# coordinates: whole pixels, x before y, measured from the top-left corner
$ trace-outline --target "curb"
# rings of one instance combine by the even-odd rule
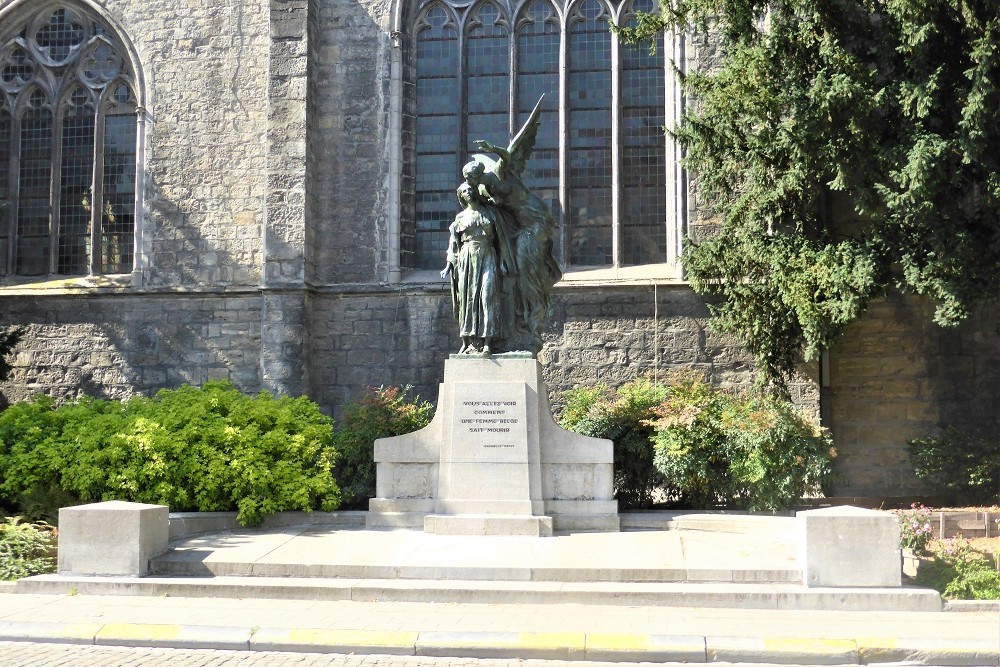
[[[835,639],[772,636],[758,637],[714,637],[670,635],[578,633],[391,631],[167,625],[119,623],[92,623],[0,622],[0,641],[13,641],[133,647],[278,651],[308,653],[369,654],[463,658],[641,662],[710,662],[831,665],[898,663],[945,666],[1000,664],[1000,644],[995,640],[959,640],[942,642],[933,640],[884,638]]]

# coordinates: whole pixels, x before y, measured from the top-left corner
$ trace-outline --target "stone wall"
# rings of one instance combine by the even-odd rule
[[[119,0],[106,4],[109,16],[127,31],[136,48],[145,76],[147,103],[146,205],[145,238],[149,264],[145,281],[151,285],[257,284],[262,264],[261,227],[264,217],[270,14],[267,0],[229,0],[217,3],[199,3],[195,12],[191,5],[170,0]]]
[[[645,374],[663,375],[672,368],[696,368],[723,386],[746,386],[752,381],[750,362],[736,341],[712,332],[706,325],[707,309],[687,286],[639,286],[575,288],[557,287],[554,314],[545,336],[545,346],[539,357],[552,402],[558,406],[562,392],[573,387],[601,382],[614,386]],[[368,386],[411,385],[424,399],[435,400],[446,356],[456,351],[459,345],[449,296],[441,286],[364,292],[318,292],[310,298],[309,317],[312,396],[330,409],[342,405]],[[794,387],[796,399],[811,408],[819,406],[815,382],[805,379]]]
[[[835,492],[840,495],[892,496],[930,491],[914,475],[906,457],[908,439],[935,434],[942,424],[981,429],[996,434],[1000,413],[1000,314],[993,308],[956,328],[942,328],[932,322],[933,308],[925,299],[896,296],[874,303],[865,317],[849,326],[844,337],[830,352],[829,387],[823,388],[825,409],[839,454],[835,464]]]
[[[387,222],[389,70],[389,3],[370,0],[321,0],[317,14],[317,51],[314,116],[311,121],[312,141],[317,171],[311,176],[315,209],[310,224],[309,264],[311,281],[320,285],[339,283],[371,283],[385,279]]]
[[[260,296],[252,290],[248,293],[171,295],[149,294],[62,295],[0,298],[4,326],[25,325],[28,332],[11,359],[14,369],[9,381],[0,387],[0,393],[9,402],[26,399],[39,392],[64,400],[86,395],[120,399],[138,392],[151,393],[160,388],[203,383],[210,379],[228,379],[245,391],[259,390],[258,360],[260,345]]]

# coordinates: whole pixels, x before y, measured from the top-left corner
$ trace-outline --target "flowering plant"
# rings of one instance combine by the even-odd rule
[[[931,523],[931,511],[917,503],[913,503],[909,511],[903,512],[898,515],[900,526],[900,547],[911,550],[914,555],[923,555],[927,553],[928,547],[933,537],[933,531]]]

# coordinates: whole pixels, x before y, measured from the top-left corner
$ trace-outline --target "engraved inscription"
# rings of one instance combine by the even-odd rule
[[[460,417],[459,421],[465,428],[466,432],[470,434],[502,434],[509,433],[519,424],[518,401],[469,401],[461,401],[463,414],[471,416]],[[515,444],[509,443],[484,442],[482,447],[492,449],[499,449],[514,448]]]

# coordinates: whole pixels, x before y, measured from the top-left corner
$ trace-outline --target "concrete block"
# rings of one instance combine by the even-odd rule
[[[94,645],[141,647],[230,650],[246,650],[252,633],[250,628],[223,626],[209,626],[161,624],[117,623],[107,623],[95,634]]]
[[[446,657],[463,657],[489,659],[580,660],[585,657],[586,643],[585,634],[572,632],[562,633],[518,632],[429,631],[420,633],[415,647],[417,656]]]
[[[774,637],[706,637],[706,657],[708,662],[757,663],[828,665],[858,664],[858,649],[855,641],[846,639],[833,639],[772,636]]]
[[[142,576],[147,575],[150,558],[166,550],[169,536],[168,506],[115,501],[105,502],[59,509],[58,571],[62,574]]]
[[[901,556],[898,519],[891,513],[846,506],[801,511],[796,514],[800,530],[800,560],[803,570],[803,582],[809,587],[901,587]]]
[[[678,662],[701,663],[706,662],[705,636],[672,635],[624,634],[610,634],[586,633],[586,659],[590,661],[631,662]]]
[[[418,633],[410,631],[353,630],[308,628],[260,628],[249,640],[250,649],[256,651],[289,651],[293,652],[398,655],[413,655]]]

